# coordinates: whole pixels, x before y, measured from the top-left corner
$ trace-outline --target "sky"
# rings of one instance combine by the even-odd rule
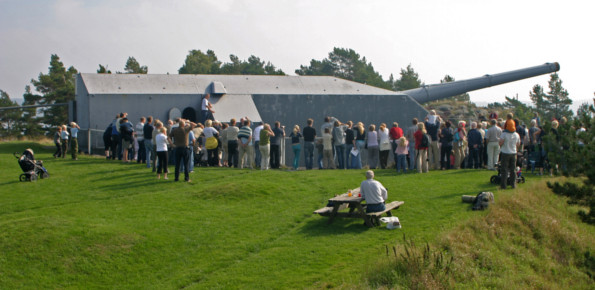
[[[101,63],[113,72],[123,71],[127,58],[133,56],[153,74],[177,73],[190,50],[213,50],[221,62],[229,62],[229,55],[233,54],[244,60],[253,55],[271,63],[289,75],[294,75],[300,65],[308,65],[312,59],[323,60],[336,47],[352,49],[368,60],[386,81],[392,73],[398,79],[400,71],[410,64],[425,84],[438,83],[447,74],[461,80],[554,62],[561,64],[559,75],[575,104],[591,101],[595,90],[595,38],[592,33],[595,28],[595,1],[508,0],[493,1],[459,0],[442,1],[360,0],[185,0],[105,0],[101,1],[79,0],[0,0],[0,89],[6,91],[13,100],[22,98],[26,86],[41,73],[47,74],[51,54],[57,54],[66,67],[73,66],[81,73],[95,73]],[[549,74],[520,81],[471,92],[471,100],[476,103],[503,102],[507,96],[530,102],[529,93],[536,83],[547,89]]]

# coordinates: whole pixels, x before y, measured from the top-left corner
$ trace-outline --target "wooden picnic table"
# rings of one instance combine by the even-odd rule
[[[374,222],[379,223],[379,217],[386,212],[388,216],[392,216],[390,211],[399,207],[405,202],[397,201],[385,204],[386,210],[381,212],[367,213],[365,211],[366,205],[361,203],[365,200],[360,194],[360,188],[357,188],[351,191],[351,196],[347,193],[340,194],[328,200],[331,205],[314,211],[314,214],[317,214],[329,217],[328,224],[332,223],[336,217],[355,218],[360,218],[364,220],[365,224],[369,227],[374,227]],[[348,208],[348,211],[341,211]]]

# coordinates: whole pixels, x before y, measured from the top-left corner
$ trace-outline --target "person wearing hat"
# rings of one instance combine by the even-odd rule
[[[73,160],[78,160],[77,156],[78,154],[78,133],[80,129],[80,127],[75,122],[71,122],[70,125],[70,139],[71,147],[70,145],[71,151],[71,155]]]
[[[360,192],[362,197],[366,202],[366,213],[375,212],[380,212],[385,210],[385,202],[387,198],[387,191],[385,187],[379,182],[374,179],[374,173],[371,169],[366,172],[366,180],[362,181],[360,185]]]

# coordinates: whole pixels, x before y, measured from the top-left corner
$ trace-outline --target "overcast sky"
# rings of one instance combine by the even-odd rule
[[[559,74],[575,103],[590,100],[595,92],[595,8],[593,1],[556,0],[524,1],[513,0],[487,1],[468,0],[430,1],[286,0],[196,0],[192,1],[134,0],[52,0],[42,1],[0,0],[0,89],[9,93],[11,99],[22,98],[25,86],[41,73],[48,73],[50,54],[58,54],[65,66],[73,66],[81,73],[95,73],[101,63],[114,72],[123,70],[128,57],[133,56],[153,74],[177,73],[191,49],[213,50],[221,61],[229,63],[229,55],[234,54],[245,61],[251,54],[271,63],[291,76],[300,65],[309,65],[310,59],[323,60],[334,47],[350,48],[366,58],[386,81],[393,73],[397,79],[401,69],[410,64],[426,84],[438,83],[447,74],[460,80],[558,61],[561,67]],[[475,102],[504,102],[504,96],[517,96],[522,100],[529,100],[529,92],[536,83],[546,88],[550,76],[546,75],[472,92],[471,99]]]

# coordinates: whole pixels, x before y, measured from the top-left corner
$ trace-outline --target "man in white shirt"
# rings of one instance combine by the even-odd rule
[[[260,138],[260,132],[263,128],[264,127],[262,121],[258,126],[254,128],[253,138],[254,140],[255,158],[255,162],[256,168],[260,168],[261,162],[261,156],[259,148]]]
[[[387,191],[385,187],[379,182],[373,179],[374,177],[374,172],[369,169],[366,173],[366,180],[362,181],[360,185],[360,192],[367,204],[366,209],[366,213],[383,211],[386,209],[384,203],[387,198]]]
[[[519,134],[515,132],[511,133],[505,130],[502,133],[499,143],[501,147],[502,156],[501,163],[500,177],[501,181],[501,189],[506,189],[508,183],[512,184],[512,188],[516,188],[516,178],[515,169],[516,165],[517,149],[520,145],[520,138]],[[510,182],[508,182],[508,178],[510,178]]]

